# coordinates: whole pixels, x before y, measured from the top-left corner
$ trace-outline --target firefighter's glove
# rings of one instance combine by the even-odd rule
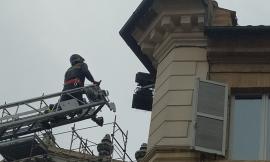
[[[101,81],[102,80],[98,81],[95,81],[92,83],[98,86],[100,85]]]

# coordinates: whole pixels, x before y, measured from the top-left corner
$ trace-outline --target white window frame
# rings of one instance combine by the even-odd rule
[[[193,94],[193,112],[192,121],[191,126],[192,124],[192,129],[190,129],[191,136],[192,149],[200,151],[225,156],[226,152],[226,148],[227,142],[226,143],[227,137],[228,132],[227,134],[228,112],[228,93],[229,95],[228,89],[228,85],[226,84],[221,83],[213,81],[200,79],[201,78],[195,78],[197,79],[195,83],[196,84],[195,87]],[[197,146],[195,145],[196,123],[197,115],[199,115],[207,117],[207,115],[202,113],[198,113],[197,111],[198,105],[198,97],[199,85],[200,81],[214,84],[222,86],[226,87],[225,88],[225,100],[224,109],[223,128],[223,138],[222,151],[219,151],[202,147]],[[216,119],[220,119],[218,116]],[[212,116],[213,115],[210,115],[214,118],[216,118]]]
[[[266,160],[267,158],[267,145],[270,144],[270,140],[267,142],[267,134],[269,137],[269,140],[270,138],[270,134],[268,135],[267,131],[268,132],[270,128],[270,123],[268,123],[270,116],[269,112],[270,110],[270,94],[243,94],[242,96],[251,95],[249,96],[255,95],[259,95],[263,98],[261,99],[262,105],[261,109],[262,107],[263,112],[261,112],[263,117],[262,121],[260,122],[264,124],[263,127],[261,134],[260,141],[259,159],[255,159],[258,160]],[[234,126],[234,120],[232,117],[234,112],[233,110],[235,107],[235,101],[236,101],[235,97],[237,96],[241,96],[242,95],[240,94],[238,95],[232,95],[231,100],[230,114],[229,121],[230,121],[229,126],[230,126],[229,129],[228,136],[229,136],[228,157],[229,159],[233,160],[231,157],[231,151],[230,146],[232,146],[232,135],[234,132],[232,131]],[[247,159],[243,159],[241,160],[245,160]],[[269,113],[269,117],[268,115]],[[268,151],[270,151],[269,149]],[[270,160],[269,158],[268,160]],[[268,128],[267,127],[268,125]]]

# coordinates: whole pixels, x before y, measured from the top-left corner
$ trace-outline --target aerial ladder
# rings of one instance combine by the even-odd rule
[[[114,103],[108,99],[108,91],[100,89],[99,85],[91,85],[87,86],[69,90],[47,95],[43,95],[39,97],[29,99],[17,102],[1,105],[0,108],[2,115],[0,118],[0,141],[16,139],[21,136],[26,135],[64,125],[88,119],[92,119],[94,121],[99,125],[102,126],[103,122],[103,118],[97,116],[98,112],[100,112],[103,107],[106,106],[112,111],[115,112],[116,111]],[[85,98],[82,101],[72,95],[77,92],[84,93],[87,98]],[[60,98],[64,95],[68,95],[72,99],[60,102]],[[58,102],[52,105],[53,100]]]

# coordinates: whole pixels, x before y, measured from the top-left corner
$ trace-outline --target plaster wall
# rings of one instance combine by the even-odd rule
[[[190,134],[192,115],[193,97],[193,93],[195,86],[195,82],[196,78],[207,79],[208,67],[206,49],[199,47],[179,47],[171,50],[168,54],[158,65],[157,71],[156,86],[153,104],[153,108],[151,118],[148,146],[149,149],[159,146],[178,146],[187,147],[191,146],[191,134]]]

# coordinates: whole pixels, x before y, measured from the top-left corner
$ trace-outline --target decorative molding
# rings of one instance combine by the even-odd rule
[[[137,41],[139,45],[146,41],[151,41],[149,39],[151,35],[152,31],[161,31],[165,33],[166,32],[172,32],[179,31],[184,33],[188,33],[196,31],[198,31],[198,27],[204,26],[204,22],[205,16],[204,18],[204,13],[198,12],[196,12],[192,14],[183,13],[181,14],[177,12],[172,13],[164,12],[163,11],[156,19],[147,29],[146,31],[141,32],[141,30],[140,29],[136,29],[136,34],[134,34],[134,36]],[[202,32],[203,30],[204,29],[199,30]],[[139,36],[140,33],[140,38]]]
[[[161,27],[164,31],[168,32],[172,32],[173,30],[174,28],[175,30],[176,26],[172,20],[172,17],[170,16],[163,16],[161,20]]]
[[[149,56],[153,53],[154,49],[154,45],[155,44],[146,42],[141,44],[141,49],[143,53]]]
[[[144,31],[136,29],[133,35],[136,40],[141,48],[142,52],[148,56],[152,60],[155,67],[173,48],[182,46],[183,47],[207,47],[207,42],[204,36],[203,29],[205,21],[205,10],[191,10],[189,11],[176,11],[164,12],[160,13],[148,28]]]
[[[205,23],[205,17],[203,16],[199,16],[197,17],[198,19],[197,20],[198,26],[203,27]]]
[[[150,33],[149,40],[152,42],[156,43],[160,43],[163,39],[164,34],[156,29],[152,30]]]

